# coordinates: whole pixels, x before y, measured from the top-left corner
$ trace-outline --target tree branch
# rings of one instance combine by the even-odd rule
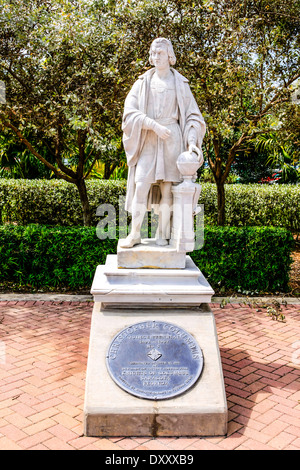
[[[62,133],[60,125],[58,123],[57,135],[56,144],[55,157],[57,164],[61,171],[67,175],[74,180],[76,180],[76,173],[71,169],[64,165],[62,159],[61,155],[62,141]]]
[[[86,157],[84,162],[84,166],[85,165],[94,151],[94,150],[93,146],[90,151]]]
[[[91,172],[95,164],[98,159],[98,156],[96,156],[93,161],[89,169],[85,175],[84,174],[83,179],[87,179]]]
[[[285,99],[281,98],[282,88],[272,99],[265,107],[261,112],[260,114],[250,117],[256,124],[262,117],[266,115],[271,108],[277,104],[287,101],[286,97]],[[300,71],[292,77],[285,83],[285,87],[287,88],[289,86],[296,80],[300,77]]]
[[[27,90],[30,90],[30,88],[26,82],[24,81],[13,72],[9,66],[9,68],[5,66],[2,64],[0,64],[0,66],[4,69],[16,79],[22,86],[24,88]]]
[[[31,153],[48,168],[53,171],[53,172],[56,176],[69,182],[74,183],[77,181],[59,172],[55,166],[54,166],[43,157],[36,151],[32,145],[23,135],[18,128],[8,121],[7,121],[2,112],[0,112],[0,119],[4,125],[6,127],[12,130],[16,135],[22,143],[24,143]]]

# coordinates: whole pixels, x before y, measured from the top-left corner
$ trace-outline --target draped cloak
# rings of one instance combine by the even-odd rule
[[[127,189],[126,198],[125,209],[131,213],[132,203],[135,191],[135,172],[138,161],[149,132],[154,132],[144,128],[144,121],[147,116],[147,107],[149,95],[151,79],[155,71],[154,67],[141,76],[134,84],[125,101],[122,125],[123,135],[123,143],[127,159],[128,169]],[[196,146],[200,148],[206,131],[205,123],[201,113],[189,87],[188,80],[175,70],[171,69],[174,74],[176,96],[178,108],[178,121],[182,135],[184,149],[188,149],[188,138],[191,128],[195,129],[197,137]],[[182,150],[178,149],[178,156]],[[150,208],[151,200],[148,205],[148,209]]]

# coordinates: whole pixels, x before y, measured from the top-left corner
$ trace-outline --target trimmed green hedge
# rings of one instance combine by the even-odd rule
[[[9,222],[14,222],[21,225],[33,224],[67,226],[83,226],[82,211],[78,191],[75,185],[62,180],[18,180],[0,179],[0,216],[2,214],[2,223]],[[93,220],[93,226],[99,222],[99,217],[96,217],[96,209],[101,204],[110,203],[116,207],[118,206],[119,196],[125,196],[126,192],[126,181],[102,180],[88,180],[87,185],[89,200],[94,215]]]
[[[52,227],[37,225],[19,226],[7,225],[0,227],[0,282],[13,282],[24,286],[29,285],[39,288],[65,287],[76,288],[83,288],[91,285],[95,269],[98,264],[104,264],[107,254],[116,252],[117,240],[98,240],[94,228],[79,227],[74,228],[64,227]]]
[[[53,227],[36,225],[22,226],[0,226],[0,283],[10,282],[25,286],[30,285],[36,288],[50,289],[56,287],[74,289],[90,287],[97,264],[105,264],[106,255],[116,253],[117,240],[98,240],[95,228]],[[291,252],[293,245],[293,238],[290,232],[284,229],[271,227],[245,227],[240,228],[228,227],[205,227],[205,240],[203,248],[192,253],[192,257],[214,289],[230,289],[255,292],[285,292],[288,288],[289,270],[291,262]]]
[[[211,227],[205,227],[205,240],[203,248],[192,253],[191,257],[207,278],[213,287],[243,292],[284,292],[288,290],[289,276],[290,267],[292,263],[291,253],[294,247],[293,235],[286,229],[274,227]]]
[[[75,226],[82,225],[82,215],[80,202],[76,186],[61,180],[10,180],[0,179],[0,223],[13,222],[22,225],[37,223],[44,225]],[[251,185],[231,184],[226,186],[226,226],[266,226],[270,225],[286,228],[295,232],[300,232],[300,185]],[[100,204],[109,203],[118,208],[119,196],[126,196],[126,181],[87,180],[87,187],[89,199],[93,214],[93,226],[97,224],[100,218],[96,216],[96,209]],[[217,225],[217,192],[215,184],[203,183],[201,196],[199,202],[205,204],[205,224],[210,225]]]
[[[226,202],[225,206],[226,214],[226,225],[231,226],[270,226],[283,227],[294,232],[300,232],[300,185],[284,185],[236,184],[227,184],[225,188]],[[200,202],[204,203],[205,209],[206,223],[210,225],[217,225],[217,192],[216,185],[207,183],[202,185],[203,188]]]

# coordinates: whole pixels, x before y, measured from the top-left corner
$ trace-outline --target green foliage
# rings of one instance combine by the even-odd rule
[[[199,181],[203,182],[204,183],[213,183],[215,182],[213,173],[211,169],[209,168],[204,168],[202,167],[198,172]],[[239,182],[241,178],[236,174],[233,172],[228,175],[226,182],[228,184],[235,184]]]
[[[127,93],[138,76],[149,68],[148,55],[150,44],[155,37],[164,36],[172,39],[177,59],[176,68],[190,80],[190,85],[206,121],[208,130],[204,142],[205,153],[218,184],[219,198],[219,225],[224,224],[224,203],[223,188],[238,151],[260,134],[269,132],[275,117],[288,127],[290,122],[297,123],[300,119],[286,119],[297,114],[297,104],[291,101],[292,85],[300,75],[299,35],[300,17],[299,3],[294,0],[263,0],[259,2],[234,0],[133,0],[129,1],[69,0],[46,2],[31,0],[24,2],[0,0],[0,79],[6,83],[7,104],[0,108],[0,119],[5,127],[22,139],[25,131],[42,136],[48,143],[56,164],[43,160],[34,147],[34,140],[26,143],[30,151],[58,176],[78,185],[80,191],[85,223],[90,224],[90,213],[82,181],[87,178],[97,160],[104,160],[108,176],[124,155],[121,151],[121,126],[123,105]]]
[[[36,225],[18,226],[9,225],[0,227],[1,244],[0,249],[0,283],[14,282],[20,285],[46,289],[59,288],[77,289],[90,287],[97,265],[104,264],[107,255],[116,253],[117,240],[112,239],[98,240],[95,228],[87,227],[52,227]],[[291,259],[290,255],[293,241],[292,235],[284,229],[268,227],[254,228],[206,227],[204,248],[192,253],[192,258],[215,289],[230,289],[255,292],[265,291],[272,292],[285,291],[288,287],[288,276]]]
[[[292,260],[291,251],[294,243],[292,235],[288,230],[272,227],[206,227],[204,246],[201,250],[194,251],[191,256],[213,287],[221,292],[227,290],[233,290],[243,293],[276,292],[283,292],[288,289],[289,271]]]
[[[6,124],[11,121],[22,134],[30,132],[29,141],[37,151],[35,135],[47,140],[49,151],[48,155],[57,159],[56,169],[61,177],[77,179],[70,171],[83,164],[85,176],[98,158],[110,163],[118,162],[123,157],[121,149],[121,120],[124,101],[128,84],[128,75],[124,69],[129,66],[131,58],[123,55],[121,42],[123,33],[114,20],[114,9],[107,2],[84,0],[43,2],[32,0],[25,2],[7,2],[0,0],[0,79],[5,82],[7,104],[1,108],[4,126],[13,129]]]
[[[96,266],[105,263],[106,255],[116,251],[116,240],[106,240],[100,241],[96,236],[95,229],[83,227],[77,228],[51,227],[36,225],[30,225],[26,227],[16,226],[8,226],[0,227],[1,244],[0,249],[0,282],[13,282],[22,285],[45,288],[67,287],[71,289],[90,287]]]
[[[267,135],[263,134],[256,138],[255,144],[257,150],[268,154],[268,158],[267,160],[268,164],[273,166],[273,168],[278,168],[282,170],[282,182],[289,182],[291,183],[300,182],[300,169],[298,168],[300,160],[299,157],[300,153],[298,144],[296,145],[290,140],[279,139],[278,135],[271,133]]]
[[[232,166],[232,170],[240,177],[240,182],[244,184],[252,183],[256,183],[263,178],[271,177],[272,173],[274,173],[274,167],[271,168],[267,163],[268,159],[268,154],[261,151],[259,152],[256,151],[253,143],[249,143],[249,144],[239,150],[236,155],[234,162]]]
[[[0,0],[0,79],[6,84],[6,103],[0,106],[0,133],[2,129],[8,130],[21,141],[36,158],[58,177],[76,185],[79,192],[83,211],[84,225],[91,225],[91,214],[86,192],[85,183],[96,161],[103,159],[108,173],[124,156],[121,150],[121,121],[123,105],[126,94],[127,74],[120,74],[118,52],[121,47],[118,34],[118,29],[112,20],[113,10],[112,6],[106,2],[85,0],[41,2],[36,0],[30,0],[26,2],[8,2]],[[48,155],[41,154],[37,142],[37,138],[47,143]],[[129,59],[125,56],[123,60],[122,72]]]
[[[241,184],[229,184],[225,185],[226,199],[226,225],[231,226],[268,226],[268,225],[286,228],[294,232],[300,232],[300,189],[298,185],[269,185],[251,184],[247,185]],[[205,223],[217,225],[217,191],[215,185],[211,184],[203,184],[200,198],[200,202],[204,204],[205,218]]]
[[[45,178],[50,179],[53,174],[50,170],[31,153],[26,146],[15,137],[7,132],[3,132],[0,135],[0,178],[12,178],[17,179],[24,178],[28,179]],[[32,135],[30,136],[28,132],[24,132],[27,139],[35,141],[35,145],[39,152],[45,158],[49,158],[50,163],[54,163],[54,158],[50,156],[46,145],[38,139],[36,135]]]
[[[78,193],[75,186],[62,180],[8,180],[2,179],[0,182],[0,214],[2,212],[2,218],[3,222],[13,222],[22,225],[37,223],[44,225],[56,225],[67,226],[82,225],[82,210]],[[92,209],[92,222],[95,226],[99,221],[99,217],[96,217],[96,209],[101,204],[109,203],[117,207],[120,195],[125,195],[127,181],[87,180],[88,195]]]
[[[25,225],[33,223],[39,223],[43,225],[54,225],[69,226],[82,225],[81,207],[79,197],[74,185],[60,180],[10,180],[0,179],[0,214],[2,210],[2,223],[10,222]],[[277,226],[289,229],[295,232],[300,232],[300,189],[298,185],[259,185],[225,184],[227,202],[226,207],[226,223],[230,226],[259,226],[268,225]],[[119,196],[124,197],[126,192],[126,181],[110,180],[87,180],[87,187],[92,213],[92,225],[96,226],[100,219],[96,214],[97,207],[101,204],[112,204],[116,209],[117,216],[119,211]],[[217,192],[216,185],[211,183],[202,183],[202,190],[199,203],[204,203],[205,225],[217,225]]]

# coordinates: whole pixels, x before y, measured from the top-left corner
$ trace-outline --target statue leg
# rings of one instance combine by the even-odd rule
[[[160,184],[161,194],[161,198],[159,208],[159,222],[158,229],[156,233],[156,244],[162,246],[167,245],[170,238],[170,221],[171,217],[172,197],[172,191],[171,193],[172,183],[170,182],[164,182]]]
[[[151,184],[138,182],[136,185],[135,194],[132,203],[132,224],[131,231],[127,238],[119,245],[123,248],[130,248],[137,244],[141,243],[141,228],[145,214],[147,210],[147,206],[148,196],[150,190]]]

